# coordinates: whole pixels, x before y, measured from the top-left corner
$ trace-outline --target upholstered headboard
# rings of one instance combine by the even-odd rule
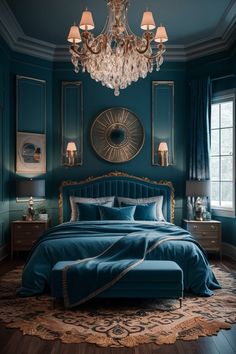
[[[110,172],[108,174],[96,177],[89,177],[85,180],[76,182],[72,181],[64,181],[61,186],[60,191],[59,207],[60,217],[60,223],[65,222],[70,220],[71,212],[69,197],[72,196],[89,197],[118,196],[134,198],[143,198],[161,195],[163,195],[163,214],[166,220],[170,222],[174,222],[174,190],[171,182],[167,181],[152,181],[147,178],[136,177],[122,172]]]

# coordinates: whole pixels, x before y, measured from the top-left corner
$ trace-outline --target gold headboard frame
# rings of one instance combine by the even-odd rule
[[[124,172],[118,171],[112,171],[108,173],[103,175],[97,176],[90,176],[83,180],[79,181],[64,181],[62,182],[60,187],[59,204],[59,219],[61,224],[63,221],[63,199],[62,192],[64,187],[70,185],[81,185],[90,182],[99,180],[108,177],[118,177],[116,176],[126,177],[141,181],[147,182],[151,184],[160,185],[165,185],[169,187],[171,191],[171,222],[174,223],[174,211],[175,205],[174,194],[174,190],[173,185],[171,181],[164,180],[156,181],[150,179],[146,177],[140,177],[132,175],[129,174]]]

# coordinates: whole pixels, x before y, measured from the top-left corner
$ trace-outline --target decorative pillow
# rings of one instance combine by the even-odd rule
[[[75,203],[77,204],[79,219],[77,220],[83,221],[87,221],[100,220],[100,213],[98,207],[99,204],[83,203]],[[112,202],[106,202],[104,203],[100,204],[107,207],[112,207]]]
[[[137,206],[131,206],[119,208],[111,207],[111,208],[104,206],[98,205],[99,210],[101,218],[101,220],[134,220],[134,215],[136,207]]]
[[[152,202],[154,203],[144,204],[137,204],[134,216],[135,221],[136,220],[153,221],[157,221],[156,212],[156,207],[157,209],[156,202]],[[127,204],[123,202],[121,202],[121,205],[122,207],[131,206],[131,204]]]
[[[159,221],[165,221],[162,210],[163,200],[163,196],[162,195],[158,196],[144,198],[140,198],[136,199],[123,197],[118,197],[118,203],[120,207],[122,202],[126,204],[132,205],[145,204],[150,204],[148,203],[156,202],[156,220]]]
[[[102,204],[108,202],[112,202],[112,206],[114,206],[114,202],[115,198],[114,196],[101,197],[95,198],[88,198],[82,197],[70,196],[71,213],[71,217],[70,221],[74,221],[79,220],[78,209],[76,203],[83,203],[98,204]]]

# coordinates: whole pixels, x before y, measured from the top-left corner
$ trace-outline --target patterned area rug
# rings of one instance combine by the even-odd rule
[[[45,296],[30,298],[15,298],[15,289],[20,285],[21,267],[6,274],[0,281],[0,319],[8,328],[19,328],[24,334],[33,335],[48,340],[60,339],[64,343],[94,343],[103,347],[133,347],[140,344],[149,343],[163,344],[174,343],[177,339],[188,340],[194,340],[201,336],[215,335],[220,329],[228,329],[236,320],[236,280],[233,274],[222,268],[214,267],[214,271],[223,288],[215,291],[215,295],[209,298],[191,297],[184,298],[182,310],[177,300],[165,300],[161,301],[153,300],[104,300],[91,301],[87,304],[73,310],[65,311],[61,305],[53,309],[51,297]]]

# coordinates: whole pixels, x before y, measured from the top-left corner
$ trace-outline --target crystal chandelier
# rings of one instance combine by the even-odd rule
[[[120,89],[124,89],[134,81],[147,76],[148,72],[152,72],[154,65],[158,71],[163,61],[163,54],[166,50],[164,44],[168,39],[166,31],[164,26],[158,27],[155,35],[151,31],[156,28],[152,12],[147,10],[143,14],[141,25],[141,29],[145,31],[141,37],[136,36],[130,29],[127,18],[128,0],[106,0],[108,9],[108,16],[102,33],[95,37],[90,31],[94,29],[94,25],[92,13],[86,9],[82,14],[79,27],[74,24],[70,29],[68,40],[71,44],[70,46],[71,60],[74,66],[75,73],[79,73],[79,67],[81,67],[83,72],[87,71],[93,79],[105,86],[114,90],[114,94],[118,97]],[[156,49],[151,43],[157,42]],[[81,36],[79,28],[83,31]]]

